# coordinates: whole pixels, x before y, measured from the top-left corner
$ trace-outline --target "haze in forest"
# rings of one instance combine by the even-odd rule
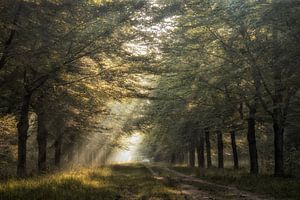
[[[300,154],[300,1],[294,0],[120,0],[0,0],[0,199],[114,199],[241,199],[300,199]]]

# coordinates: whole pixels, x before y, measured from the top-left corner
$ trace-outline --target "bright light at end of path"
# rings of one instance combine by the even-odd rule
[[[122,141],[123,145],[127,148],[125,149],[120,149],[116,150],[110,158],[109,161],[109,163],[124,163],[137,162],[138,160],[138,149],[142,141],[142,135],[137,133],[132,135],[127,138],[124,138],[124,141]]]

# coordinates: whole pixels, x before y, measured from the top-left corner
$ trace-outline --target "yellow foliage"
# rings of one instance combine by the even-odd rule
[[[93,4],[99,5],[107,3],[111,3],[113,1],[111,0],[90,0],[89,2]]]
[[[0,134],[1,138],[5,135],[9,135],[17,133],[16,132],[16,117],[12,115],[8,115],[0,117]]]

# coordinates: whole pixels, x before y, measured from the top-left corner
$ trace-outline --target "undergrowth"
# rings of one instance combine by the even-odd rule
[[[256,193],[270,196],[276,199],[280,199],[281,200],[285,199],[296,200],[300,199],[300,180],[296,178],[286,177],[281,178],[268,175],[251,175],[244,169],[237,170],[229,169],[225,169],[221,170],[216,168],[206,169],[204,175],[199,175],[197,168],[186,167],[180,166],[172,167],[172,169],[187,175],[193,175],[205,180],[213,182],[219,184],[224,185],[233,186],[239,189]]]

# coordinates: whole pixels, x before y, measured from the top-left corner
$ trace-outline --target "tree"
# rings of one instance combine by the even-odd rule
[[[10,76],[15,70],[19,71],[18,76],[14,76],[13,82],[17,83],[16,86],[22,95],[20,99],[21,108],[18,126],[19,143],[18,148],[18,175],[23,178],[26,174],[26,146],[28,126],[28,118],[31,102],[34,95],[43,88],[49,80],[54,80],[63,72],[65,73],[73,67],[75,62],[81,58],[94,55],[105,52],[116,53],[125,40],[120,39],[126,34],[121,34],[126,27],[130,27],[131,21],[134,14],[132,11],[142,8],[144,4],[140,2],[119,2],[113,3],[105,2],[97,6],[87,1],[69,2],[49,2],[43,1],[39,2],[15,1],[16,7],[22,6],[22,10],[13,15],[18,17],[18,22],[12,21],[18,25],[17,34],[13,33],[14,40],[4,45],[2,57],[8,70],[4,74]],[[5,15],[9,16],[11,11],[4,9]],[[9,47],[10,60],[7,59],[8,51],[8,45]],[[11,33],[15,31],[14,27],[7,32]],[[108,19],[115,19],[108,23]],[[120,13],[120,8],[125,11]],[[10,81],[5,78],[5,82]],[[85,15],[81,15],[84,11]],[[9,0],[8,4],[12,3]],[[5,8],[6,4],[2,6]]]

